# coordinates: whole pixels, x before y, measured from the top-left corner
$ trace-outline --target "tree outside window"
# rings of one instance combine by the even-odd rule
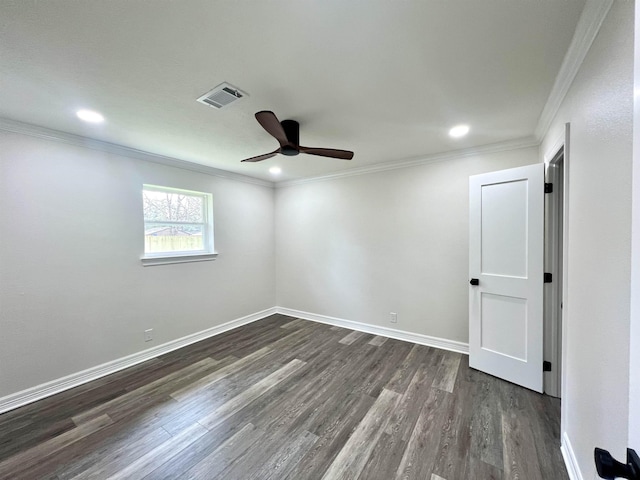
[[[159,255],[173,253],[185,254],[190,253],[213,253],[213,229],[211,211],[211,194],[150,185],[143,185],[143,199],[145,239],[145,255]]]

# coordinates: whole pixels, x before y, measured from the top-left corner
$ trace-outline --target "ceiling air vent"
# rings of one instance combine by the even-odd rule
[[[206,105],[220,109],[248,95],[231,85],[226,83],[222,83],[213,89],[197,99],[197,101]]]

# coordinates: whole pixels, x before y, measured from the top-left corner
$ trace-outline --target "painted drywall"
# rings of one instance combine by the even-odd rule
[[[537,147],[510,151],[457,158],[413,167],[284,187],[276,189],[276,261],[278,306],[462,342],[468,342],[468,181],[470,175],[539,162]],[[389,312],[397,312],[398,323],[389,323]]]
[[[562,423],[564,432],[583,478],[597,478],[593,461],[593,448],[597,446],[608,449],[619,458],[624,458],[628,431],[630,280],[633,72],[633,2],[621,2],[613,4],[541,146],[541,153],[547,152],[563,131],[566,122],[570,122],[568,264],[568,287],[564,304],[565,340],[564,387],[562,405]]]
[[[275,303],[274,265],[274,189],[235,181],[18,134],[1,133],[0,144],[0,397],[73,373],[272,307]],[[139,260],[144,247],[141,191],[143,182],[213,193],[215,248],[220,253],[216,261],[144,267]],[[143,330],[153,328],[154,342],[143,342]]]

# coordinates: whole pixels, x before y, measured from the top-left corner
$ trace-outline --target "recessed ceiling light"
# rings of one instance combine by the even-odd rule
[[[458,138],[465,136],[469,131],[470,129],[468,125],[457,125],[449,130],[449,134],[451,137]]]
[[[280,174],[282,170],[281,168],[277,166],[274,166],[270,168],[269,171],[271,174],[276,175]]]
[[[80,110],[76,112],[78,118],[84,121],[91,123],[101,123],[104,121],[104,117],[99,113],[94,111],[88,110]]]

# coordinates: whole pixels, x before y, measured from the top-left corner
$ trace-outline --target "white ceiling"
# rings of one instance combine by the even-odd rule
[[[11,119],[269,180],[268,168],[276,164],[284,168],[279,180],[293,179],[532,136],[576,27],[585,0],[182,0],[89,0],[17,1],[0,0],[0,117]],[[261,128],[252,115],[261,109],[273,110],[280,119],[298,119],[302,145],[354,150],[355,158],[349,161],[302,155],[291,157],[278,156],[257,164],[240,163],[241,159],[275,150],[278,143]],[[195,99],[225,80],[249,93],[249,97],[220,111],[197,103]],[[102,111],[107,121],[98,127],[80,122],[74,114],[79,107]],[[472,132],[462,140],[449,139],[447,130],[457,123],[469,123]]]

